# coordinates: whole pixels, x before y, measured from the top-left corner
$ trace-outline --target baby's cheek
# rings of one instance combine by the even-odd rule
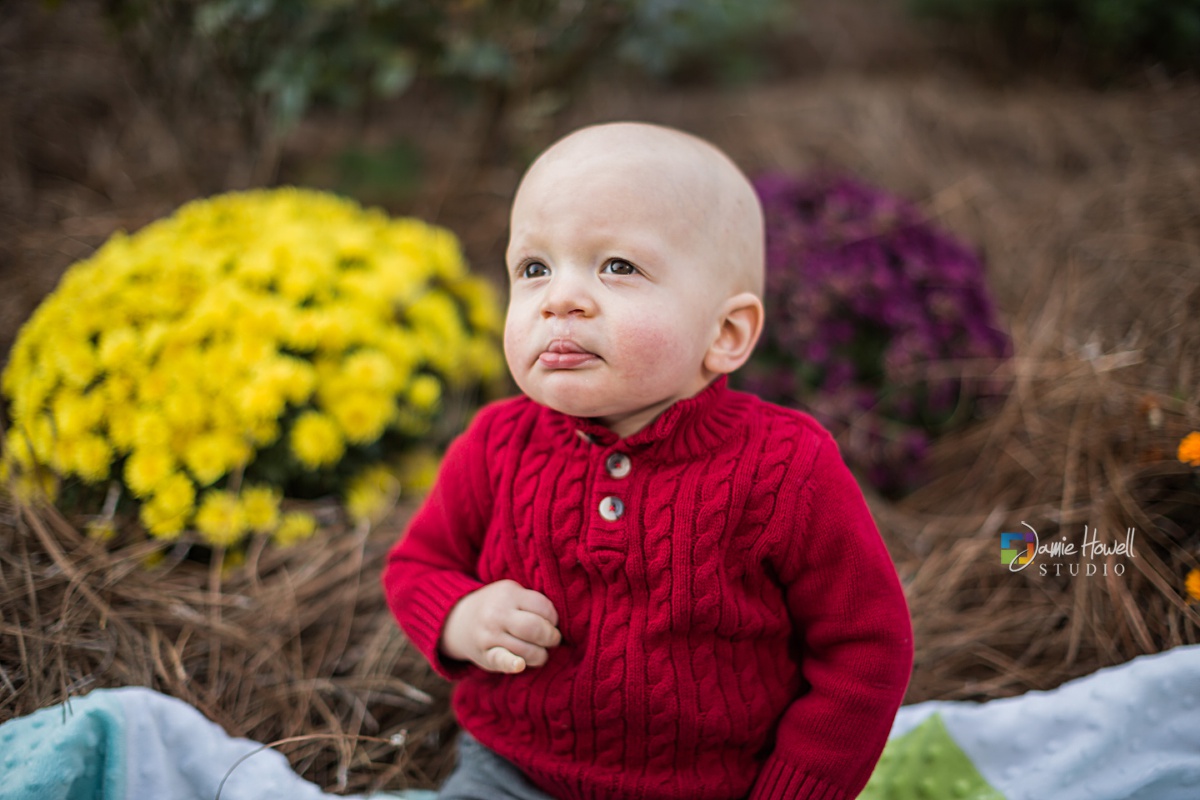
[[[645,371],[650,372],[646,377],[660,380],[671,374],[691,371],[699,367],[700,355],[695,341],[690,341],[676,329],[664,324],[646,324],[629,329],[623,338],[623,349],[627,357]]]

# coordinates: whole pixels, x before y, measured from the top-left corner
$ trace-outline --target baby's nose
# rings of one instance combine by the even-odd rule
[[[546,287],[542,305],[542,316],[547,317],[576,315],[589,316],[595,313],[596,309],[595,299],[585,280],[572,275],[559,273],[552,278]]]

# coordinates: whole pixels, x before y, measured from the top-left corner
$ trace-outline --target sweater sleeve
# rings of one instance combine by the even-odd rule
[[[486,446],[491,409],[485,408],[448,449],[429,494],[389,553],[382,576],[383,587],[388,604],[400,627],[441,676],[453,679],[460,677],[470,668],[467,664],[444,658],[438,647],[443,627],[449,612],[462,597],[483,586],[477,575],[477,564],[490,513],[492,492],[487,469]]]
[[[817,800],[853,800],[865,785],[883,749],[911,673],[913,654],[911,621],[898,576],[859,489],[829,435],[825,431],[808,475],[795,476],[802,483],[795,509],[781,509],[780,519],[790,516],[791,530],[781,530],[788,546],[776,568],[786,588],[787,605],[799,636],[804,692],[785,709],[777,729],[775,747],[761,771],[751,796],[755,800],[794,798]]]

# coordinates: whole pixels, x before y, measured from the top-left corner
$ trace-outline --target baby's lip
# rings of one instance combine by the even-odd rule
[[[599,356],[570,339],[560,338],[551,341],[539,355],[538,362],[545,368],[554,370],[579,368],[594,364],[600,360]]]
[[[593,354],[577,343],[570,339],[559,338],[551,341],[543,351],[549,353],[564,353]]]

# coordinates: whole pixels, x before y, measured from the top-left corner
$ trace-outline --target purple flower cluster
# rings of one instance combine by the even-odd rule
[[[983,263],[969,248],[927,222],[913,204],[847,177],[824,175],[801,178],[770,174],[755,181],[766,218],[767,269],[765,299],[768,325],[752,361],[739,374],[740,385],[776,402],[805,408],[836,434],[848,461],[884,492],[901,493],[921,481],[920,463],[933,436],[970,417],[984,388],[966,383],[954,363],[970,359],[1002,359],[1010,354],[1010,340],[998,327],[995,307],[987,291]]]

